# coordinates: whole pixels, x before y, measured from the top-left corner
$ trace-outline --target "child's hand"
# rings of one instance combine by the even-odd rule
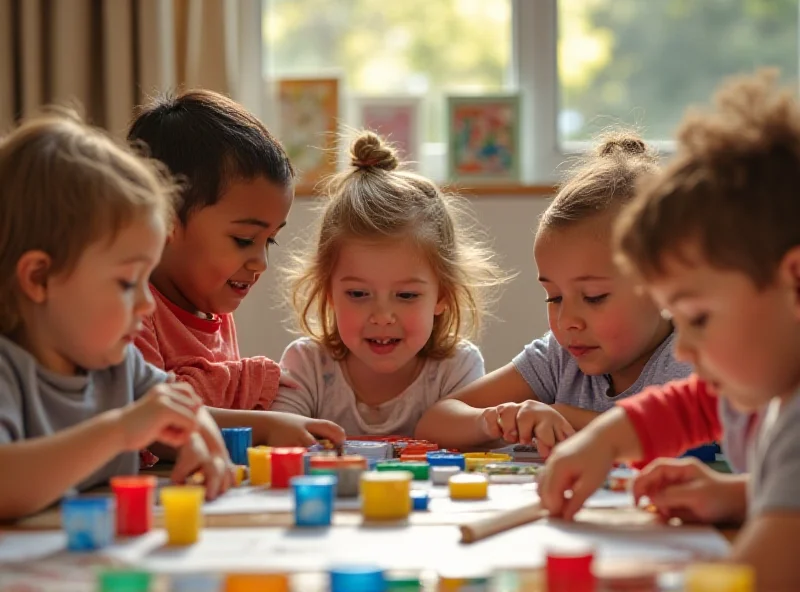
[[[340,426],[327,420],[309,418],[289,413],[277,412],[265,412],[259,426],[253,425],[255,443],[263,443],[272,446],[310,446],[316,443],[317,439],[327,439],[337,445],[343,444],[345,437],[345,432]]]
[[[172,447],[178,447],[186,443],[199,424],[197,414],[203,405],[202,401],[195,393],[190,385],[182,383],[160,384],[151,388],[146,395],[131,405],[121,410],[120,424],[124,450],[139,450],[157,441]]]
[[[549,405],[537,401],[529,400],[520,404],[508,403],[486,409],[483,413],[484,430],[491,439],[501,438],[510,443],[532,444],[532,438],[536,438],[538,450],[543,457],[547,457],[555,445],[576,432],[564,417]]]
[[[199,470],[203,474],[206,493],[206,498],[210,500],[214,499],[229,489],[235,483],[235,468],[232,463],[218,429],[208,413],[203,409],[207,418],[201,415],[201,421],[197,431],[191,435],[188,442],[179,449],[172,473],[172,480],[176,483],[184,483],[194,473]]]
[[[571,520],[589,496],[603,484],[615,460],[613,447],[604,442],[601,432],[585,430],[576,434],[556,447],[538,478],[538,491],[543,508],[549,510],[551,515]],[[567,497],[567,491],[571,491],[571,497]]]
[[[646,495],[664,518],[678,518],[686,522],[697,522],[714,523],[742,520],[746,513],[746,483],[741,476],[723,475],[704,465],[697,458],[687,458],[675,459],[656,459],[642,470],[633,485],[633,493],[637,503],[641,497]]]

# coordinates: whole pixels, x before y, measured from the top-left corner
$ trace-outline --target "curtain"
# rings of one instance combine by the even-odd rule
[[[260,77],[260,0],[35,0],[0,0],[0,130],[7,130],[17,120],[35,113],[44,105],[54,103],[79,105],[89,121],[122,136],[136,107],[153,94],[182,87],[203,87],[228,94],[260,114],[260,85],[252,82]]]

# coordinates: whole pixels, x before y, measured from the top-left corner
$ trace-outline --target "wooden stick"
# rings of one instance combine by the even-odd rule
[[[461,543],[471,543],[481,540],[490,536],[537,520],[547,516],[548,512],[542,508],[540,502],[538,501],[526,505],[492,514],[487,517],[460,526],[462,536]]]

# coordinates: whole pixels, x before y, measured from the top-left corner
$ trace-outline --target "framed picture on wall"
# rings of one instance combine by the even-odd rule
[[[325,176],[337,172],[337,158],[336,154],[339,111],[339,80],[335,78],[285,78],[278,81],[278,92],[280,131],[280,139],[298,175],[297,184],[304,187],[312,186]]]
[[[408,163],[409,168],[417,168],[420,157],[421,140],[423,131],[422,122],[422,98],[409,95],[387,96],[362,96],[352,97],[352,124],[357,130],[366,129],[376,132],[393,144],[397,149],[402,160]]]
[[[492,95],[488,96],[448,96],[448,175],[451,181],[485,183],[518,183],[520,178],[520,112],[518,95]]]

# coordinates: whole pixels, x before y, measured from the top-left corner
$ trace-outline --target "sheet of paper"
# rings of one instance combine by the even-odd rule
[[[486,500],[460,501],[450,500],[448,486],[432,486],[430,482],[412,482],[412,489],[428,491],[431,499],[429,511],[455,513],[500,510],[526,504],[536,499],[536,487],[535,483],[517,484],[490,484],[489,489],[489,496]],[[231,490],[217,500],[205,504],[203,510],[205,515],[224,515],[262,513],[292,512],[294,506],[291,494],[288,490],[278,491],[255,487],[242,487]],[[586,503],[586,507],[602,507],[611,508],[630,507],[634,501],[629,493],[612,492],[607,490],[598,490]],[[336,510],[358,510],[360,505],[359,499],[336,499]]]
[[[512,530],[471,545],[461,545],[459,529],[454,526],[360,526],[310,529],[280,528],[204,529],[199,543],[185,548],[167,547],[165,533],[159,530],[139,538],[119,543],[95,556],[127,563],[155,572],[227,571],[241,569],[296,571],[318,571],[343,563],[377,564],[387,569],[432,569],[449,571],[463,569],[531,568],[542,565],[547,549],[552,546],[592,544],[598,558],[667,562],[679,562],[723,556],[728,550],[728,544],[722,536],[711,528],[671,527],[652,525],[635,529],[619,529],[602,525],[569,523],[545,520]],[[5,533],[0,561],[40,558],[46,550],[51,553],[61,543],[62,550],[66,542],[58,533]],[[71,555],[87,562],[88,555]],[[56,556],[69,556],[63,551],[56,551]]]

